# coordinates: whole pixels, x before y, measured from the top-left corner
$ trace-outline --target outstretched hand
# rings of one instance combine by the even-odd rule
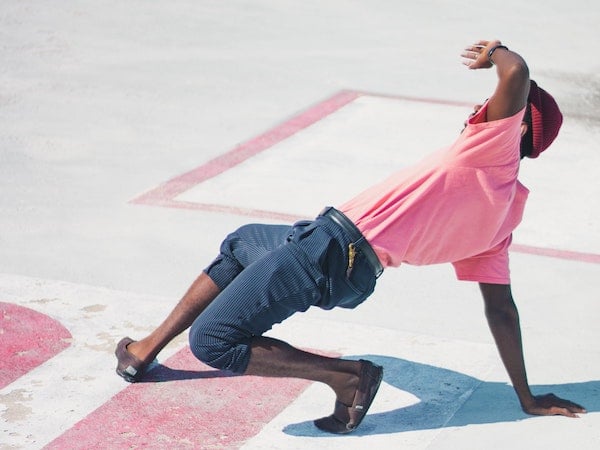
[[[523,405],[524,412],[534,415],[561,415],[569,417],[578,417],[578,413],[586,413],[587,411],[581,406],[568,400],[560,398],[551,393],[546,395],[534,396],[532,404],[528,405]]]
[[[488,54],[489,50],[502,43],[498,40],[491,41],[481,40],[476,43],[465,48],[461,55],[464,58],[462,63],[471,69],[491,68],[492,64],[488,58]]]

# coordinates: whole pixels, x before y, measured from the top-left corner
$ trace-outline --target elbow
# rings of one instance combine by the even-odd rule
[[[487,305],[485,309],[485,314],[490,325],[511,325],[519,323],[519,315],[515,303],[511,301],[501,304],[503,305]]]
[[[524,60],[520,59],[509,66],[506,70],[505,76],[507,80],[514,86],[525,86],[529,87],[529,69],[527,65]]]
[[[527,65],[523,59],[521,62],[517,64],[515,68],[516,76],[524,83],[529,83],[530,76],[529,69]]]
[[[484,301],[484,309],[486,317],[490,323],[509,322],[518,321],[518,311],[513,298],[510,285],[488,284],[480,283],[480,288]]]

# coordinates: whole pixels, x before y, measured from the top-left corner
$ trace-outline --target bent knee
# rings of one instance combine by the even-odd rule
[[[231,371],[235,373],[243,373],[247,367],[250,356],[250,348],[249,343],[233,343],[224,338],[218,337],[211,334],[196,331],[190,333],[189,340],[191,352],[197,359],[211,367],[221,370]]]

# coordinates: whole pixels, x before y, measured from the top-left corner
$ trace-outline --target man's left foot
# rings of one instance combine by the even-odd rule
[[[348,406],[338,401],[335,402],[334,412],[332,415],[318,419],[314,421],[315,426],[324,431],[337,434],[346,434],[352,432],[359,426],[371,405],[383,378],[383,368],[369,361],[363,360],[359,360],[362,364],[357,388],[352,405]]]

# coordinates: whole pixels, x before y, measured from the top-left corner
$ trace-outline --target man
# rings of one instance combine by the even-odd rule
[[[195,356],[212,367],[249,375],[302,378],[328,384],[337,396],[333,414],[314,421],[317,428],[334,433],[349,433],[359,425],[376,395],[384,370],[370,361],[354,361],[320,356],[294,348],[285,342],[262,336],[272,325],[312,306],[354,308],[371,294],[384,267],[452,262],[459,279],[479,282],[485,305],[486,316],[503,361],[524,411],[531,414],[575,416],[586,411],[580,406],[552,395],[535,396],[530,392],[524,364],[518,315],[511,293],[507,256],[512,232],[521,220],[528,191],[517,179],[521,157],[535,158],[555,140],[563,118],[553,98],[530,80],[527,65],[519,55],[497,41],[480,41],[463,52],[464,63],[471,69],[496,68],[498,79],[494,94],[466,121],[464,130],[453,145],[429,157],[411,169],[400,171],[339,207],[326,209],[313,221],[302,221],[291,227],[275,225],[247,225],[230,234],[222,244],[220,255],[203,271],[164,322],[148,336],[136,342],[126,337],[117,345],[117,373],[128,381],[137,381],[151,361],[167,343],[190,326],[190,347]]]

